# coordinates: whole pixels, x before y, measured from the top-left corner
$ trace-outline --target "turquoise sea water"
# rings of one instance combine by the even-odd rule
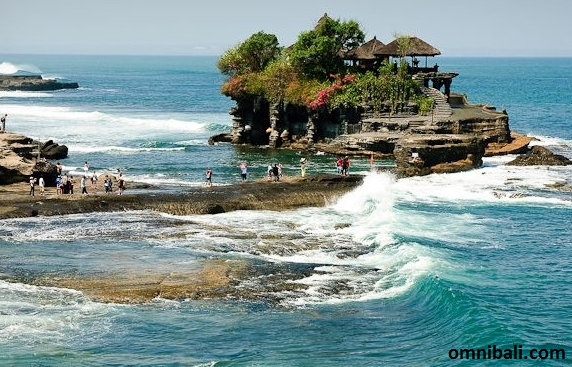
[[[572,167],[513,167],[504,165],[513,157],[486,158],[483,168],[470,172],[395,180],[388,172],[370,173],[368,162],[357,160],[353,171],[367,175],[363,185],[325,208],[310,208],[282,213],[249,211],[206,216],[173,217],[149,212],[125,212],[0,221],[0,366],[376,366],[535,365],[531,360],[484,360],[468,362],[449,358],[462,348],[521,348],[524,358],[532,350],[562,349],[572,359],[571,318],[572,294],[572,193],[548,187],[554,184],[572,185]],[[282,161],[286,174],[296,174],[297,153],[205,144],[209,136],[229,129],[231,101],[218,93],[223,80],[212,57],[131,57],[2,55],[0,61],[79,82],[80,90],[33,93],[0,91],[0,112],[9,114],[8,129],[43,140],[53,139],[70,147],[69,157],[61,162],[67,171],[80,174],[85,160],[99,173],[121,169],[129,180],[149,182],[178,190],[204,185],[204,168],[213,166],[215,185],[239,181],[238,163],[247,161],[252,178],[263,176],[269,162]],[[470,102],[491,104],[508,111],[512,130],[537,136],[537,143],[572,158],[572,59],[539,58],[442,58],[437,59],[441,69],[460,72],[451,89],[467,94]],[[160,298],[147,305],[99,304],[78,291],[32,285],[40,276],[104,276],[153,272],[189,272],[211,259],[240,260],[251,265],[250,276],[237,287],[249,290],[250,299],[168,301]],[[309,156],[309,172],[333,172],[333,158],[323,155]],[[274,285],[303,284],[303,290],[276,291]],[[563,359],[541,362],[548,365],[567,365]],[[375,162],[381,169],[391,162]]]

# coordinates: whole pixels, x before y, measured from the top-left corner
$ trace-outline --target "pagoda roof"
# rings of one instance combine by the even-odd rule
[[[374,38],[367,42],[345,53],[344,57],[347,59],[362,60],[371,60],[376,59],[376,54],[386,46],[374,36]]]
[[[434,47],[422,40],[417,37],[413,36],[408,36],[411,43],[411,50],[406,53],[405,56],[434,56],[442,54],[438,49]],[[401,56],[402,54],[399,49],[398,38],[383,47],[377,50],[374,54],[378,56]]]

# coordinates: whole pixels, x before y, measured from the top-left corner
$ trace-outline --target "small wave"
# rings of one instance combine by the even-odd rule
[[[69,150],[73,152],[86,153],[113,153],[134,154],[142,152],[155,152],[178,151],[184,151],[186,147],[169,147],[171,148],[163,147],[131,147],[109,146],[96,146],[72,145],[68,145]]]
[[[41,92],[37,92],[17,91],[0,91],[0,98],[46,98],[53,97],[53,95],[49,93]]]
[[[16,64],[8,62],[2,62],[0,65],[0,74],[11,75],[41,75],[41,70],[34,66],[29,64]]]

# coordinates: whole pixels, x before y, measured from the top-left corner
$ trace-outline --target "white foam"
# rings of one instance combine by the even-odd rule
[[[0,91],[0,98],[49,98],[54,96],[50,93],[40,92],[18,91]]]

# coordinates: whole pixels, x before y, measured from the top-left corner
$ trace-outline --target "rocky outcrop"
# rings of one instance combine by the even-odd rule
[[[519,166],[542,165],[555,166],[559,166],[572,165],[572,161],[569,159],[561,155],[555,154],[548,149],[544,147],[540,146],[533,146],[527,154],[519,156],[514,160],[506,164],[508,165]]]
[[[252,181],[234,185],[206,187],[197,188],[189,191],[156,193],[152,195],[141,194],[130,194],[136,184],[128,184],[128,189],[125,195],[46,195],[40,203],[25,195],[14,195],[11,200],[9,193],[0,192],[3,198],[2,204],[10,207],[10,210],[0,210],[0,218],[28,217],[32,214],[46,216],[84,213],[132,210],[153,210],[174,215],[215,214],[239,210],[272,210],[279,211],[311,206],[322,206],[359,186],[363,180],[362,176],[317,175],[304,178],[292,178],[284,177],[280,182]]]
[[[404,137],[397,142],[394,152],[397,175],[401,177],[420,176],[432,173],[451,173],[464,171],[480,167],[481,166],[485,148],[485,143],[483,139],[474,135],[454,134],[424,135],[422,134],[417,134]]]
[[[74,82],[66,82],[55,79],[45,79],[38,75],[0,75],[0,90],[9,90],[32,91],[48,91],[66,89],[75,89],[79,87],[78,83]]]
[[[30,176],[38,177],[43,176],[47,186],[54,184],[56,170],[54,165],[44,160],[38,160],[38,148],[41,148],[41,157],[47,158],[42,147],[47,145],[35,141],[28,137],[19,134],[7,133],[0,133],[0,185],[12,184],[19,182],[27,182]],[[49,159],[58,159],[66,157],[68,148],[50,141],[48,148],[53,147],[53,155]],[[52,151],[52,149],[48,149],[48,153]]]
[[[59,145],[58,143],[54,143],[52,139],[47,141],[41,147],[41,156],[47,159],[61,159],[66,158],[68,154],[68,150],[67,146],[63,145]]]

